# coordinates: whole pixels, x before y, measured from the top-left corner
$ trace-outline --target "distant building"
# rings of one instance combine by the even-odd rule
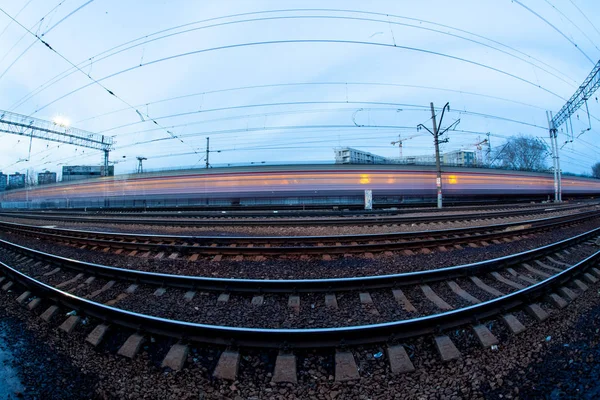
[[[3,174],[0,171],[0,191],[2,191],[6,190],[7,186],[7,175]]]
[[[24,188],[25,187],[25,183],[26,175],[17,172],[14,174],[9,175],[8,184],[7,188],[10,189]]]
[[[414,165],[435,165],[435,154],[418,155],[414,155],[397,158],[388,158],[380,156],[348,147],[334,149],[335,155],[335,164],[391,164]],[[475,166],[476,163],[475,152],[466,150],[457,150],[446,153],[440,154],[440,161],[442,165],[451,166]]]
[[[476,162],[475,153],[474,151],[460,150],[449,152],[443,154],[443,162],[445,165],[468,166],[475,166]]]
[[[47,184],[56,183],[57,181],[57,173],[53,172],[46,171],[42,173],[38,173],[38,185],[43,185]]]
[[[104,175],[104,166],[63,166],[62,171],[62,181],[71,181],[94,178],[100,177]],[[108,168],[108,176],[114,176],[114,165],[110,165]]]
[[[372,154],[372,153],[361,151],[353,148],[347,147],[342,148],[335,148],[335,164],[384,164],[388,163],[388,159],[384,157]]]

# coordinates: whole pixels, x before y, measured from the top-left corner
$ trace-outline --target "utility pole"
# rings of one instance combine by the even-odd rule
[[[549,129],[550,140],[552,148],[553,169],[554,181],[554,202],[562,202],[561,189],[561,177],[559,157],[558,151],[557,136],[557,130],[554,124],[552,113],[547,111],[546,113],[548,121]]]
[[[207,140],[206,149],[206,167],[208,170],[209,166],[209,151],[210,153],[209,146],[209,137],[207,137],[206,140]]]
[[[449,138],[439,139],[443,134],[460,123],[460,119],[452,123],[451,125],[440,132],[440,128],[442,125],[444,114],[446,110],[450,111],[450,107],[448,102],[443,106],[439,124],[436,119],[435,110],[433,102],[430,103],[433,126],[433,131],[430,130],[422,124],[417,125],[417,130],[424,129],[431,133],[434,139],[437,177],[436,176],[437,199],[437,207],[442,209],[442,174],[439,149],[439,144],[448,142]]]

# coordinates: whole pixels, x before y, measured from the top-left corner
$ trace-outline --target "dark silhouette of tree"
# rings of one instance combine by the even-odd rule
[[[545,143],[532,136],[519,135],[521,136],[514,136],[508,139],[505,145],[497,149],[494,160],[499,162],[502,167],[515,170],[521,170],[538,171],[547,170],[547,166],[546,162],[549,154]]]
[[[592,176],[600,179],[600,162],[596,162],[592,167]]]

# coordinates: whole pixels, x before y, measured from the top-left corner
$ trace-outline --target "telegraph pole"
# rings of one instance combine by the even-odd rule
[[[209,151],[210,153],[209,146],[209,137],[207,137],[206,140],[207,140],[206,149],[206,167],[208,170],[209,166]]]
[[[439,134],[433,102],[430,103],[432,117],[433,129],[434,142],[435,150],[436,168],[437,174],[436,180],[437,196],[437,207],[442,209],[442,175],[440,159],[439,148]]]
[[[417,130],[424,129],[431,133],[434,139],[435,152],[437,177],[436,176],[437,199],[437,207],[442,209],[442,174],[439,149],[439,144],[448,142],[449,138],[439,139],[443,134],[460,123],[460,119],[457,120],[440,132],[440,128],[442,125],[444,114],[446,110],[450,111],[449,103],[446,103],[442,109],[442,112],[439,123],[436,120],[435,109],[432,101],[430,104],[433,124],[433,131],[422,124],[417,125]]]

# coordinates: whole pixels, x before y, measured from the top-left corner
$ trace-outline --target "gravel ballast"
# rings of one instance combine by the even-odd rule
[[[116,341],[113,345],[94,350],[83,341],[85,330],[78,329],[70,336],[55,329],[61,320],[47,325],[15,302],[16,293],[0,292],[0,315],[9,325],[11,341],[29,340],[26,348],[35,350],[14,353],[13,365],[25,387],[23,398],[62,398],[237,399],[345,399],[398,398],[407,399],[440,398],[510,399],[519,398],[596,398],[600,387],[597,379],[600,369],[594,360],[600,350],[600,299],[598,285],[594,285],[564,310],[551,310],[550,318],[541,324],[527,324],[527,332],[517,336],[503,333],[498,322],[485,322],[496,336],[502,338],[497,350],[480,348],[467,327],[451,334],[462,353],[460,360],[441,364],[429,336],[404,342],[415,367],[415,372],[396,377],[391,375],[386,357],[373,357],[385,348],[377,345],[350,349],[360,367],[361,380],[341,383],[334,380],[333,352],[326,350],[313,350],[298,352],[298,385],[270,383],[274,365],[275,352],[243,351],[238,378],[235,382],[216,380],[210,377],[222,348],[193,347],[183,370],[178,372],[160,368],[159,364],[170,342],[157,338],[144,346],[140,355],[131,360],[116,355],[116,350],[128,334],[110,334],[107,342]],[[44,382],[51,382],[52,391],[43,392]]]
[[[474,248],[466,247],[461,250],[451,249],[447,251],[434,251],[430,254],[417,254],[409,256],[398,253],[388,256],[377,254],[371,260],[360,255],[336,258],[326,261],[316,257],[307,259],[271,259],[259,261],[223,259],[217,262],[202,258],[193,262],[186,259],[170,259],[166,257],[161,259],[112,254],[98,251],[83,250],[75,247],[58,244],[20,235],[0,233],[0,238],[9,241],[44,252],[94,263],[144,271],[184,275],[233,278],[278,279],[306,279],[347,277],[391,274],[432,269],[481,261],[504,256],[528,250],[569,238],[598,227],[600,219],[595,219],[578,225],[536,234],[531,237],[510,242]]]

